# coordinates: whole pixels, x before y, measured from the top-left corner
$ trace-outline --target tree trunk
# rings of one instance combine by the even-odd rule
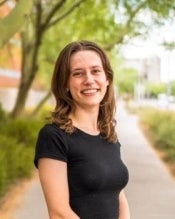
[[[22,64],[20,85],[18,91],[16,102],[13,110],[11,114],[12,118],[16,118],[17,117],[22,113],[23,109],[24,109],[28,94],[35,77],[37,73],[38,67],[38,57],[39,49],[41,42],[41,30],[40,33],[37,29],[36,33],[32,34],[30,31],[25,31],[22,35]]]
[[[42,107],[45,103],[51,96],[51,91],[49,90],[42,100],[41,100],[32,113],[32,116],[36,116],[39,112]]]
[[[20,86],[18,90],[18,93],[16,103],[14,109],[11,114],[12,118],[15,118],[21,114],[25,105],[26,100],[28,95],[28,92],[30,88],[30,85],[32,82],[30,84],[28,83],[23,83],[21,79],[22,84],[21,82]]]

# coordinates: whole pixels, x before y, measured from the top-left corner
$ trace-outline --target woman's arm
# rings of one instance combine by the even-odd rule
[[[46,158],[43,158],[39,159],[38,167],[40,180],[41,184],[44,194],[47,205],[48,210],[50,219],[79,219],[79,218],[72,210],[69,204],[69,191],[67,177],[67,163],[62,161]]]
[[[125,195],[123,189],[120,193],[119,198],[119,219],[130,219],[130,215],[128,203]]]

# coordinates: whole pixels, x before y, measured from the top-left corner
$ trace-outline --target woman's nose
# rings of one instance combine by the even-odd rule
[[[84,83],[86,84],[90,84],[94,82],[94,80],[93,76],[90,72],[86,72],[85,77]]]

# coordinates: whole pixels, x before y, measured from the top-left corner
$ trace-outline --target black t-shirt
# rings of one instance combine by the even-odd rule
[[[119,193],[124,188],[128,181],[128,171],[126,167],[123,163],[120,157],[120,143],[108,143],[100,134],[95,136],[86,133],[78,129],[71,134],[66,133],[54,124],[48,124],[41,129],[37,141],[35,158],[34,162],[37,168],[38,159],[46,157],[47,158],[55,159],[67,162],[68,170],[68,180],[70,196],[70,205],[74,212],[82,219],[117,219],[119,216]]]

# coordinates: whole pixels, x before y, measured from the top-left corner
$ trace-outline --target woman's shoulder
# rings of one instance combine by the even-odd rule
[[[44,125],[39,131],[39,135],[42,136],[53,136],[57,137],[55,136],[59,137],[57,136],[64,137],[65,135],[65,131],[58,126],[57,124],[53,123],[48,123]]]
[[[63,130],[62,130],[57,126],[56,125],[51,123],[52,124],[46,124],[40,129],[37,141],[36,142],[36,146],[35,165],[37,166],[38,159],[44,157],[56,159],[64,161],[67,161],[67,156],[69,149],[67,144],[67,140],[64,134]]]
[[[68,147],[67,144],[67,136],[64,130],[60,128],[57,124],[53,123],[48,123],[46,124],[40,129],[38,137],[38,140],[43,142],[52,143],[50,142],[63,145],[66,147]]]
[[[49,123],[45,124],[42,128],[41,126],[40,132],[47,132],[45,133],[49,132],[48,133],[56,132],[60,132],[60,133],[64,131],[59,127],[59,126],[54,123]]]

